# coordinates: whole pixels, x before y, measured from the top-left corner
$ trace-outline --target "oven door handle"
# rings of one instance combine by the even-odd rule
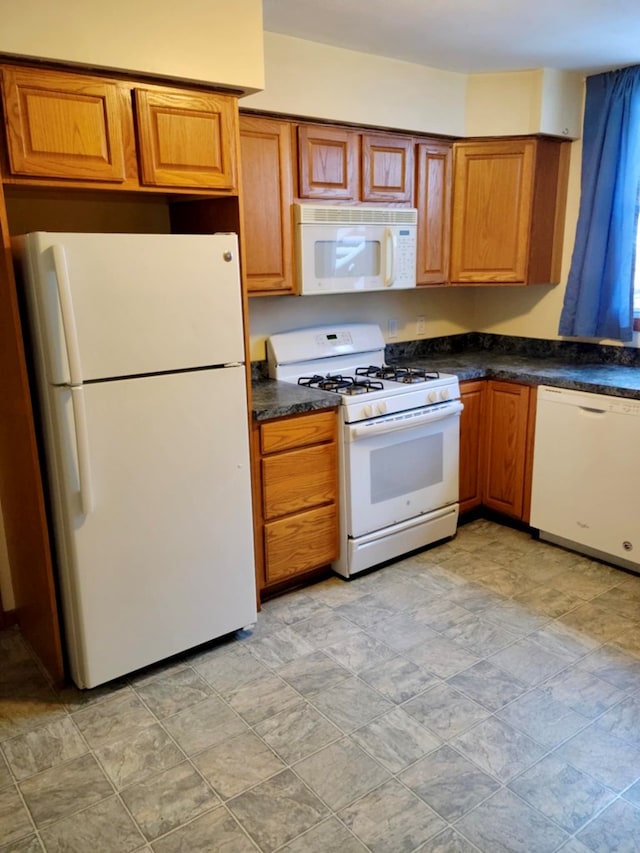
[[[430,424],[459,415],[465,407],[460,401],[453,401],[442,407],[434,407],[434,411],[428,411],[423,414],[413,416],[409,418],[401,418],[390,420],[383,419],[370,421],[366,424],[353,426],[348,429],[348,436],[351,441],[375,436],[399,430],[404,430],[426,424]]]

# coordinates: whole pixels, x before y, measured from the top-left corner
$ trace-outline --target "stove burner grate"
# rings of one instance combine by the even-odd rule
[[[356,368],[356,375],[361,376],[374,377],[380,379],[408,384],[414,384],[426,382],[431,380],[438,379],[440,375],[437,371],[433,372],[429,372],[422,368],[407,366],[397,366],[381,365],[379,366],[371,365],[367,367]]]
[[[353,377],[340,375],[333,375],[329,374],[325,376],[317,374],[309,377],[302,376],[298,378],[298,384],[306,387],[315,388],[322,390],[351,395],[364,394],[373,391],[383,390],[383,383],[379,381],[373,381],[367,378],[354,379]]]

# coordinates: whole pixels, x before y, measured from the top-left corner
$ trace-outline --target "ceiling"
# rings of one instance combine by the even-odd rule
[[[349,49],[390,57],[454,72],[469,73],[522,70],[542,67],[590,73],[640,63],[640,0],[263,0],[264,30],[271,31]]]

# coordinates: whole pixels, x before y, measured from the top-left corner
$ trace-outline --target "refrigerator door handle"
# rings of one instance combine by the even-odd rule
[[[81,508],[84,515],[92,514],[94,508],[93,491],[90,461],[89,442],[84,393],[82,386],[71,387],[71,394],[75,432],[75,437],[79,479]]]
[[[74,386],[82,383],[82,377],[81,364],[76,322],[66,255],[63,245],[59,244],[52,245],[54,266],[56,278],[68,361],[70,378],[70,384]]]

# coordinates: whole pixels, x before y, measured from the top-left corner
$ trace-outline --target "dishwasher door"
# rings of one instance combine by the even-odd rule
[[[539,528],[542,538],[640,572],[640,401],[618,397],[540,386],[538,392],[532,487],[531,526]]]

